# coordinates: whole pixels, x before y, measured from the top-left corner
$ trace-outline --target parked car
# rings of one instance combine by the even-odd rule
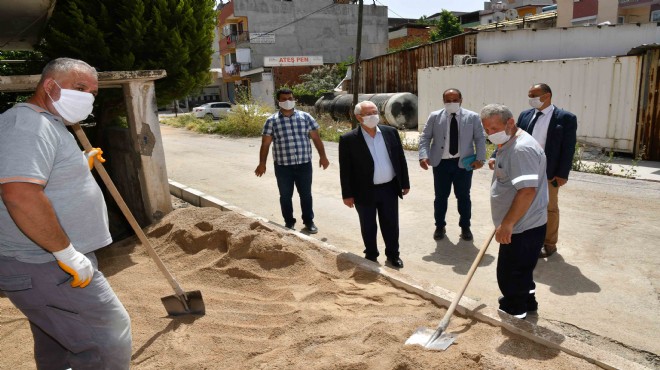
[[[207,103],[194,108],[193,109],[193,114],[198,118],[219,119],[226,116],[232,107],[231,103],[225,102],[210,102],[212,103]]]

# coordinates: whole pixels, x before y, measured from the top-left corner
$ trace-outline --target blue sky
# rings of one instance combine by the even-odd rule
[[[375,0],[377,5],[384,5],[388,6],[388,17],[393,18],[401,17],[418,19],[423,15],[429,16],[444,9],[452,11],[468,11],[483,10],[484,0]],[[364,6],[373,4],[374,0],[363,0]]]

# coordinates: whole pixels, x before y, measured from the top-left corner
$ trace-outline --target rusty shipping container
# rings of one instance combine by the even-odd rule
[[[655,161],[660,161],[660,45],[650,45],[634,49],[628,54],[640,55],[642,59],[642,66],[640,76],[640,89],[638,110],[637,129],[635,152],[636,157],[644,152],[644,159]]]
[[[452,65],[454,55],[459,54],[476,55],[476,31],[455,36],[451,38],[384,55],[361,61],[358,91],[360,93],[386,93],[409,92],[414,94],[418,93],[417,78],[417,69]]]

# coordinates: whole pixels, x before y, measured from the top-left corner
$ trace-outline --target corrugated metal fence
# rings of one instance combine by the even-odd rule
[[[418,90],[417,77],[418,69],[452,65],[454,54],[463,54],[476,55],[476,32],[458,35],[448,39],[392,53],[361,61],[360,66],[360,79],[358,89],[359,93],[383,93],[406,92],[417,94]]]

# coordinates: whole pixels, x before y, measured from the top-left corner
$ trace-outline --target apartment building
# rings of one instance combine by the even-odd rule
[[[219,6],[218,26],[220,31],[219,49],[222,72],[223,89],[227,95],[223,100],[235,101],[237,88],[247,88],[255,99],[271,103],[274,90],[281,85],[298,83],[300,74],[308,73],[316,65],[340,63],[354,57],[357,36],[358,4],[341,0],[232,0]],[[363,28],[361,50],[361,58],[369,58],[386,53],[388,45],[388,29],[387,6],[363,5]]]
[[[609,24],[639,23],[660,22],[660,0],[557,0],[558,10],[558,14],[557,27],[563,27],[578,26],[582,25]]]

